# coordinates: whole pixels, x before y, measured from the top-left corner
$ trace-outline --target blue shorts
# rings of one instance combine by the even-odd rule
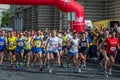
[[[43,50],[43,54],[48,54],[49,52],[50,51]]]
[[[36,47],[32,47],[31,51],[34,53],[37,53],[42,52],[42,48],[41,47],[37,48]]]
[[[62,50],[65,50],[66,48],[66,46],[62,46]]]
[[[3,52],[5,50],[5,46],[0,46],[0,52]]]
[[[59,53],[58,49],[54,49],[50,52],[55,53]]]
[[[77,55],[77,52],[68,52],[68,53],[71,57],[75,56],[76,53]]]
[[[22,49],[23,50],[25,49],[22,47],[17,47],[16,49],[16,53],[21,53]]]
[[[62,51],[62,48],[57,50],[60,51],[58,52]]]

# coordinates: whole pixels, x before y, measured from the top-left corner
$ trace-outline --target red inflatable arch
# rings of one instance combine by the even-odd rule
[[[62,11],[66,13],[69,12],[76,12],[76,20],[74,21],[70,21],[70,23],[72,23],[70,28],[72,29],[70,30],[76,30],[78,32],[84,32],[85,21],[84,18],[84,10],[83,6],[82,6],[73,0],[0,0],[0,4],[7,4],[22,5],[53,5]]]

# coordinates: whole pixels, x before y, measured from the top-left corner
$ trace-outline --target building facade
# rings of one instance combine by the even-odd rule
[[[11,8],[10,20],[11,26],[13,26],[15,30],[28,30],[35,29],[33,30],[42,29],[47,29],[45,28],[54,29],[61,29],[65,30],[69,28],[68,27],[69,22],[67,20],[67,14],[62,12],[53,6],[26,6],[22,5],[24,6],[18,5],[11,5],[10,10]],[[85,10],[85,19],[88,20],[92,20],[93,22],[96,21],[108,19],[115,19],[120,20],[120,8],[119,6],[120,0],[113,0],[115,1],[111,0],[75,0],[79,3],[84,6]]]

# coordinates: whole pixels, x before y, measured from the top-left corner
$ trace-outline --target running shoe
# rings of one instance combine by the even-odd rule
[[[78,71],[78,72],[82,72],[80,67]]]
[[[34,63],[30,63],[32,64],[29,66],[33,67],[34,65]]]
[[[74,69],[74,73],[78,73],[78,70],[76,69]]]
[[[100,69],[102,71],[104,71],[102,63],[99,63]]]
[[[27,64],[27,68],[31,67],[29,66],[31,65]]]
[[[43,68],[41,66],[40,71],[43,71]]]
[[[50,67],[50,63],[48,61],[47,66],[48,70]]]
[[[23,68],[23,63],[21,61],[20,66],[20,68]]]
[[[64,68],[63,63],[61,63],[61,67]]]
[[[108,75],[110,75],[111,77],[112,73],[111,71],[110,71],[108,71]]]
[[[53,71],[51,67],[49,70],[49,73],[53,73]]]
[[[84,68],[86,68],[86,62],[84,62],[83,67]]]
[[[68,64],[67,67],[70,68],[71,66],[72,65]]]
[[[104,74],[106,78],[108,78],[108,74],[106,70],[104,73]]]

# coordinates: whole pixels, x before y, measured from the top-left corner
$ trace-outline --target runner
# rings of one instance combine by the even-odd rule
[[[24,56],[24,39],[23,34],[24,33],[20,32],[18,37],[16,41],[16,47],[17,45],[16,49],[17,61],[16,65],[17,69],[22,68],[23,68],[23,64]]]
[[[59,46],[59,38],[56,36],[57,34],[55,30],[53,31],[52,32],[52,37],[50,37],[47,43],[47,47],[49,43],[49,47],[50,57],[50,66],[49,73],[53,73],[53,67],[56,56],[58,60],[58,64],[60,65],[60,55],[58,50]]]
[[[30,67],[31,54],[31,39],[32,39],[30,35],[30,32],[28,32],[27,31],[26,36],[24,39],[24,51],[25,49],[24,56],[26,60],[27,58],[27,67]]]
[[[48,47],[46,47],[47,45],[48,40],[48,36],[45,36],[43,39],[43,46],[44,44],[43,51],[43,57],[44,69],[46,67],[50,68],[49,65],[50,65],[49,62],[50,60]]]
[[[63,68],[64,67],[62,61],[63,60],[62,57],[66,55],[63,55],[62,49],[63,41],[61,33],[58,34],[59,40],[59,50],[58,48],[60,56],[60,60],[59,61],[61,65],[60,64],[59,68]]]
[[[68,68],[70,65],[70,63],[73,58],[74,67],[74,71],[75,73],[78,72],[78,46],[79,42],[78,35],[75,31],[74,33],[73,36],[74,34],[73,39],[70,39],[68,43],[69,48],[68,51]]]
[[[34,57],[35,60],[35,56],[38,60],[39,62],[39,67],[40,69],[38,70],[42,71],[43,69],[42,55],[42,51],[43,41],[40,35],[41,32],[38,30],[35,37],[32,39],[32,47],[33,45],[32,50]]]
[[[79,46],[79,52],[80,60],[80,64],[81,64],[79,68],[79,72],[81,72],[81,68],[86,67],[86,59],[87,53],[87,49],[89,46],[89,42],[87,38],[86,37],[85,33],[83,33],[82,32],[80,41]]]
[[[14,31],[13,33],[11,30],[10,35],[7,40],[8,44],[7,42],[8,48],[8,50],[10,57],[11,62],[10,60],[11,63],[11,67],[13,64],[13,62],[16,57],[15,51],[16,47],[16,37],[14,35]]]
[[[68,39],[67,33],[65,32],[64,31],[62,36],[63,42],[62,51],[61,55],[66,54],[67,50],[67,46],[66,46]]]
[[[3,63],[4,51],[6,47],[7,41],[4,35],[6,33],[4,31],[0,31],[0,65]]]
[[[117,34],[113,31],[111,34],[111,37],[104,39],[106,40],[102,43],[101,47],[102,47],[105,42],[107,43],[106,48],[106,56],[108,59],[107,66],[108,64],[107,69],[108,72],[105,74],[112,75],[112,67],[115,61],[115,57],[117,50],[117,48],[120,49],[119,42],[118,38],[114,36]],[[102,48],[99,49],[103,50],[102,49]]]
[[[102,45],[102,51],[100,51],[100,54],[99,59],[100,63],[99,64],[102,71],[106,71],[107,63],[108,58],[106,56],[106,46],[107,44],[105,42],[103,47]],[[103,34],[103,35],[100,36],[97,41],[97,50],[100,50],[101,45],[104,40],[109,37],[109,31],[106,30]]]

